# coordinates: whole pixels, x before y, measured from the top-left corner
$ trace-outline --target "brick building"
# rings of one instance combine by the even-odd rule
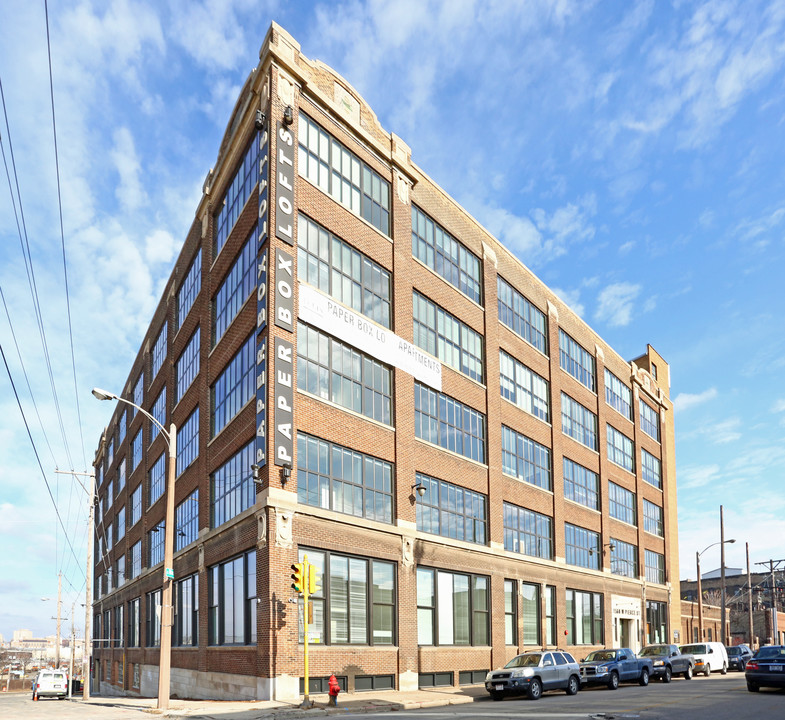
[[[188,235],[121,395],[177,429],[172,694],[184,697],[291,699],[302,682],[302,613],[291,585],[291,564],[308,555],[320,578],[309,636],[312,692],[332,673],[351,691],[475,683],[524,648],[563,646],[582,656],[594,648],[667,640],[680,625],[676,505],[673,420],[668,365],[649,345],[642,356],[627,362],[414,164],[405,142],[382,129],[372,111],[345,80],[323,64],[306,59],[293,37],[273,23],[237,102]],[[119,402],[96,452],[98,503],[93,677],[103,692],[157,694],[165,500],[166,440],[141,413]]]

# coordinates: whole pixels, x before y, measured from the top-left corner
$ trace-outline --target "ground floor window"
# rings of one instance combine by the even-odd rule
[[[223,563],[208,568],[208,645],[246,645],[255,644],[257,639],[256,612],[256,551],[253,550]]]
[[[174,597],[175,614],[174,623],[173,646],[192,646],[198,644],[198,575],[194,574],[177,582],[175,586]]]
[[[535,584],[521,583],[521,592],[523,603],[523,645],[540,645],[540,614],[541,610],[540,593],[540,586]]]
[[[517,645],[517,582],[513,580],[504,580],[505,604],[505,645]]]
[[[140,608],[140,598],[136,598],[128,602],[128,647],[140,647],[140,623],[141,619]]]
[[[668,643],[667,626],[667,604],[662,602],[647,601],[646,605],[647,639],[647,643]]]
[[[556,632],[556,590],[555,586],[546,586],[545,591],[545,641],[546,645],[554,646],[557,645]]]
[[[588,644],[597,645],[603,643],[603,594],[577,591],[567,589],[566,596],[567,635],[566,645],[575,645]]]
[[[159,589],[146,595],[146,618],[145,622],[146,626],[146,647],[156,647],[160,646],[161,636],[161,617],[162,591]]]

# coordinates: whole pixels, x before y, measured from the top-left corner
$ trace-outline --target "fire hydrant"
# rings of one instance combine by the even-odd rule
[[[329,700],[328,705],[330,706],[337,707],[337,697],[340,691],[340,687],[338,681],[333,673],[328,680],[329,688],[328,687]]]

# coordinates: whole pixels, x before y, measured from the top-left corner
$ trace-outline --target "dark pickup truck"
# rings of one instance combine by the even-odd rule
[[[682,675],[686,680],[692,679],[695,662],[692,655],[685,655],[681,653],[677,645],[669,644],[657,644],[644,647],[639,656],[649,658],[653,664],[653,677],[659,677],[664,683],[669,683],[673,675]]]
[[[640,658],[629,648],[620,649],[605,649],[592,652],[580,663],[581,680],[582,684],[591,685],[606,685],[609,689],[614,690],[618,688],[620,682],[637,682],[643,686],[647,686],[653,670],[652,660],[648,658]]]

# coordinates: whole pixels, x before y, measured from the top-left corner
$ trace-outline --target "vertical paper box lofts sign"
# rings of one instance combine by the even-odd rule
[[[256,361],[256,420],[255,463],[261,467],[267,464],[267,346],[268,286],[268,262],[269,254],[268,231],[269,205],[269,134],[266,126],[257,134],[260,147],[259,158],[259,196],[257,225],[258,231],[257,254],[257,338]]]

